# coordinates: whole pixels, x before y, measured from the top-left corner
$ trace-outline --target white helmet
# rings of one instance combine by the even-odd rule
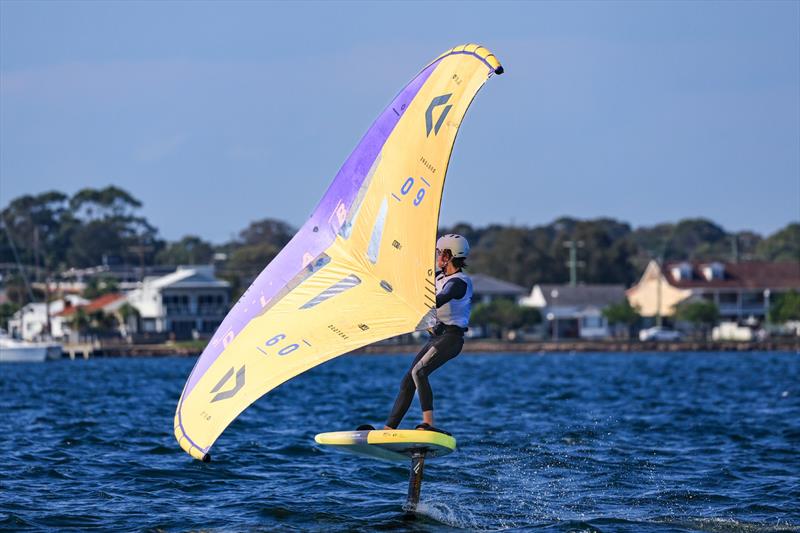
[[[449,250],[454,258],[467,258],[470,250],[469,244],[466,238],[457,234],[447,234],[442,236],[437,240],[436,245],[437,250]]]

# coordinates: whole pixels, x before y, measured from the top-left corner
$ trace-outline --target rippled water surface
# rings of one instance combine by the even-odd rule
[[[180,358],[117,359],[0,365],[0,529],[204,530],[211,531],[401,530],[680,531],[742,532],[800,531],[800,354],[685,354],[485,355],[465,354],[448,363],[432,377],[439,425],[455,433],[460,448],[452,455],[427,462],[420,517],[412,522],[403,520],[401,509],[407,486],[408,468],[320,449],[313,441],[314,433],[383,422],[411,356],[347,356],[318,367],[264,396],[227,429],[212,451],[213,463],[201,464],[182,452],[171,434],[175,404],[194,361]],[[416,400],[403,426],[417,424],[420,414]]]

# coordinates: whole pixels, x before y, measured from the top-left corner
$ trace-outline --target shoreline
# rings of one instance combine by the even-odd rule
[[[554,341],[516,342],[484,339],[466,340],[462,353],[525,353],[536,355],[551,353],[567,354],[580,353],[617,353],[640,352],[666,353],[705,352],[791,352],[800,353],[800,338],[790,338],[754,342],[746,341],[703,341],[659,342],[623,341]],[[70,359],[87,359],[91,357],[147,357],[174,356],[197,357],[200,353],[196,345],[189,346],[177,344],[151,344],[131,345],[88,346],[84,345],[76,346],[64,345],[61,358]],[[353,355],[398,354],[412,354],[417,352],[423,344],[421,340],[417,343],[379,343],[361,348],[348,353]]]

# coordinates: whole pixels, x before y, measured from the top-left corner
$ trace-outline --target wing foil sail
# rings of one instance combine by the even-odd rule
[[[196,459],[207,460],[209,449],[226,427],[250,404],[280,384],[317,365],[358,348],[423,327],[431,312],[431,289],[434,272],[433,256],[443,185],[456,133],[473,98],[489,77],[504,70],[493,54],[483,47],[471,44],[453,48],[429,64],[398,94],[376,120],[344,164],[308,221],[261,273],[230,311],[198,360],[187,381],[176,410],[174,432],[181,447]]]

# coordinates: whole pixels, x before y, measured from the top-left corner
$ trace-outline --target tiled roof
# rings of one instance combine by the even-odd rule
[[[724,278],[708,280],[704,277],[702,269],[711,262],[666,262],[662,271],[668,283],[673,286],[680,288],[740,288],[755,289],[778,288],[800,288],[800,262],[781,262],[749,261],[736,263],[723,263],[724,269]],[[682,264],[688,264],[691,268],[691,279],[683,279],[677,280],[673,275],[673,268]]]
[[[74,306],[66,307],[62,312],[58,313],[58,316],[70,316],[76,312],[79,308],[84,310],[87,313],[91,313],[100,310],[102,310],[108,306],[126,297],[124,293],[110,293],[101,296],[91,301],[87,304],[83,306]]]

